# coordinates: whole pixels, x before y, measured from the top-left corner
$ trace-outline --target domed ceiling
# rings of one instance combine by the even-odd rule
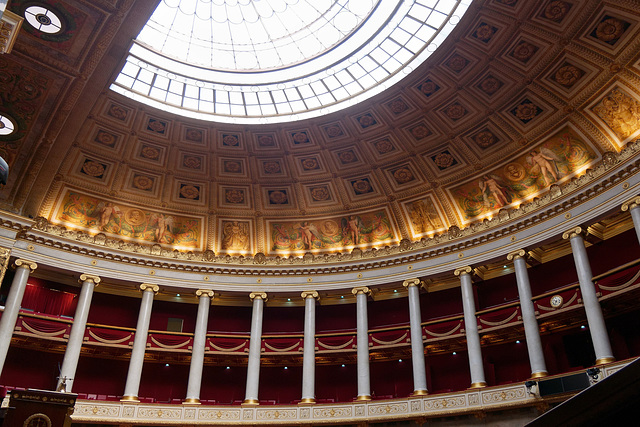
[[[64,24],[61,34],[47,35],[25,24],[12,54],[0,56],[1,112],[16,124],[16,132],[0,136],[0,153],[11,164],[11,180],[1,193],[4,208],[70,228],[141,244],[188,251],[212,251],[218,254],[302,255],[307,252],[327,253],[400,244],[401,239],[418,240],[446,232],[452,226],[460,229],[518,206],[581,174],[640,135],[640,11],[636,1],[506,0],[475,1],[445,43],[419,68],[380,95],[338,113],[295,122],[267,125],[233,125],[191,120],[146,107],[108,89],[123,65],[130,44],[155,8],[155,0],[39,2],[57,12]],[[21,15],[32,2],[12,1],[8,8]]]

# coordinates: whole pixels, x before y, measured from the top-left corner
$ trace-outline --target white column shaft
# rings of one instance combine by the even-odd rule
[[[315,399],[315,298],[309,296],[305,301],[304,339],[303,350],[303,373],[302,382],[302,399]]]
[[[85,280],[82,285],[72,326],[60,373],[57,386],[60,387],[62,382],[65,381],[65,392],[72,392],[73,383],[75,376],[85,332],[87,320],[90,308],[95,285],[94,280]]]
[[[419,290],[418,286],[407,286],[408,294],[409,306],[412,361],[414,387],[414,391],[427,391],[426,374],[421,322],[421,313],[419,297]]]
[[[577,272],[583,302],[596,357],[596,360],[602,360],[613,359],[613,355],[601,308],[596,293],[595,287],[592,281],[592,273],[583,239],[579,234],[575,234],[570,237],[570,241]]]
[[[260,368],[261,344],[263,310],[264,302],[262,298],[255,297],[253,301],[252,318],[250,340],[247,373],[245,401],[258,401],[259,380]]]
[[[363,293],[359,293],[356,295],[357,315],[357,381],[358,397],[367,397],[371,396],[370,385],[369,353],[368,336],[367,294]]]
[[[124,397],[138,397],[140,383],[148,334],[154,294],[152,290],[144,290],[143,293],[136,329],[132,351],[123,398]]]
[[[486,383],[483,366],[481,348],[475,311],[475,305],[471,279],[470,275],[465,273],[460,275],[463,305],[465,330],[472,386]]]
[[[19,312],[21,303],[25,292],[28,278],[30,274],[30,268],[25,265],[17,267],[5,304],[5,308],[0,319],[0,374],[4,365]]]
[[[205,350],[206,336],[208,323],[209,309],[211,302],[211,298],[207,295],[200,295],[199,300],[192,350],[186,400],[199,400],[200,395],[203,369]]]
[[[547,373],[539,331],[539,326],[536,319],[534,306],[532,300],[531,290],[525,259],[518,256],[513,259],[523,322],[532,375],[538,375]]]
[[[634,204],[629,209],[637,236],[637,237],[640,242],[640,206]]]

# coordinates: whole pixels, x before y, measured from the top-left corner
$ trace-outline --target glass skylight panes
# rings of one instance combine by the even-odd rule
[[[425,60],[450,32],[468,8],[471,0],[418,0],[392,1],[372,0],[161,0],[156,10],[134,43],[122,71],[111,87],[114,91],[170,112],[200,119],[236,123],[282,122],[312,117],[341,109],[374,95],[398,81],[407,74],[402,68],[413,69]]]

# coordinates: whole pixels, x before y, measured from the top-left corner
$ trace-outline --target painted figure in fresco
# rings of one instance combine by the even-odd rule
[[[222,249],[241,250],[249,250],[249,235],[248,224],[244,223],[240,223],[237,221],[231,221],[233,222],[228,222],[224,225],[223,232]]]
[[[508,187],[504,184],[500,178],[494,175],[484,175],[479,183],[479,186],[481,190],[485,207],[489,208],[491,205],[488,197],[492,195],[497,204],[497,207],[501,207],[510,204],[512,200],[510,193],[509,195]]]
[[[546,186],[558,180],[559,173],[556,162],[560,160],[552,151],[542,146],[539,151],[534,150],[530,152],[530,156],[527,157],[527,161],[533,166],[530,172],[534,172],[534,168],[539,168],[541,175]],[[547,179],[549,175],[554,179],[548,183]]]
[[[343,218],[342,221],[343,231],[344,229],[346,234],[350,237],[353,244],[355,245],[359,244],[360,240],[360,231],[362,224],[360,217],[355,215],[351,215],[347,218]]]
[[[103,203],[105,202],[100,202],[97,207],[100,216],[99,219],[99,228],[104,229],[111,219],[112,217],[116,218],[121,216],[122,214],[118,207],[111,202]]]
[[[320,232],[314,224],[304,220],[301,224],[300,229],[301,234],[303,243],[306,249],[311,249],[313,245],[313,241],[315,236],[318,240],[321,240]]]
[[[442,222],[441,222],[435,209],[431,203],[419,200],[412,203],[409,213],[413,224],[417,233],[423,233],[429,231],[438,229],[443,227]]]
[[[158,214],[155,219],[157,224],[155,232],[156,242],[161,243],[163,238],[164,238],[167,231],[171,232],[172,226],[173,228],[174,218],[169,215]]]

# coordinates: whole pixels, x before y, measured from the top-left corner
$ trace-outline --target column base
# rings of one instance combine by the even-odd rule
[[[259,405],[259,400],[255,399],[246,399],[241,403],[244,405]]]
[[[182,404],[191,405],[200,405],[201,403],[200,399],[198,398],[186,398],[182,403]]]
[[[356,401],[369,401],[371,400],[371,396],[369,395],[359,395],[361,396],[357,396]]]
[[[539,371],[541,372],[536,372],[531,374],[530,378],[533,379],[540,378],[548,376],[548,372],[544,371]]]
[[[298,404],[302,405],[307,404],[315,404],[316,402],[315,398],[302,398],[300,402]]]
[[[140,401],[138,397],[139,396],[123,396],[120,400],[120,401],[134,403],[139,403]]]
[[[604,358],[600,358],[595,361],[595,365],[602,365],[610,363],[615,362],[615,358],[613,357],[602,357]]]
[[[426,390],[414,390],[414,393],[413,391],[412,396],[421,396],[428,395],[428,391]]]
[[[485,382],[475,382],[474,384],[473,382],[469,388],[472,389],[479,388],[483,388],[487,386],[487,383]]]

